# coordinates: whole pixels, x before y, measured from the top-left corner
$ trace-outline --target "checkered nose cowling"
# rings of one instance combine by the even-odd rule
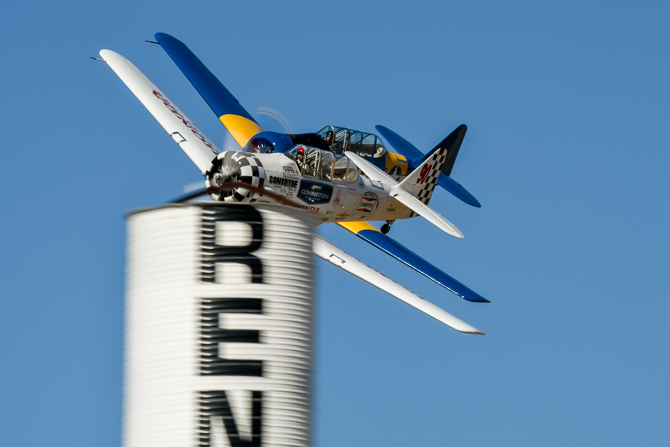
[[[264,169],[259,159],[251,154],[234,151],[228,151],[219,154],[212,162],[206,174],[206,186],[208,189],[212,188],[217,192],[209,192],[212,199],[216,201],[235,202],[254,202],[255,193],[242,187],[220,190],[217,188],[224,187],[226,183],[235,182],[241,182],[249,184],[263,189],[266,176]]]

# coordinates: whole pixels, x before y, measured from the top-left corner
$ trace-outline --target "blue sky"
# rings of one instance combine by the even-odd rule
[[[136,63],[215,143],[224,139],[220,123],[160,48],[143,42],[157,32],[169,32],[191,47],[252,114],[262,106],[279,110],[298,132],[314,131],[329,123],[370,131],[382,123],[426,151],[462,122],[470,127],[452,175],[481,201],[482,209],[469,207],[442,191],[430,204],[465,232],[465,240],[451,238],[420,219],[395,223],[391,235],[492,301],[489,306],[464,302],[336,227],[322,227],[321,233],[346,250],[488,334],[484,337],[462,335],[319,260],[315,381],[315,446],[467,445],[471,446],[658,445],[665,441],[670,392],[668,382],[667,283],[670,214],[665,196],[670,187],[668,9],[666,2],[416,2],[402,5],[385,2],[190,2],[18,2],[0,32],[2,42],[3,199],[0,320],[0,445],[119,446],[121,423],[125,213],[133,209],[161,204],[180,194],[182,186],[199,180],[198,172],[106,65],[88,59],[103,48],[113,49]]]

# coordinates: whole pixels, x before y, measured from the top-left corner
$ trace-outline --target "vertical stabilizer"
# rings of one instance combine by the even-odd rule
[[[398,185],[400,187],[426,205],[429,203],[438,180],[439,175],[447,159],[447,148],[440,148],[434,152],[418,167]]]

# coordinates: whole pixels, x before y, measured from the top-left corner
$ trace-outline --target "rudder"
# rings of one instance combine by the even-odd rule
[[[403,189],[408,192],[413,196],[426,205],[429,203],[436,185],[443,166],[447,160],[447,156],[448,152],[447,148],[439,148],[427,157],[428,158],[398,185]]]

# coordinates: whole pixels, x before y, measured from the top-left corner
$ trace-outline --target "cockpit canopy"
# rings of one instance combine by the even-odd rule
[[[346,156],[328,151],[316,148],[307,147],[303,145],[298,145],[285,154],[295,161],[302,174],[325,180],[342,183],[352,183],[357,181],[359,177],[359,173],[358,169]],[[306,161],[301,159],[306,157]],[[297,156],[301,153],[301,157]]]
[[[337,154],[341,154],[345,151],[350,151],[364,157],[382,158],[386,156],[386,151],[380,138],[373,134],[354,130],[336,126],[326,126],[316,133],[329,144],[332,151]],[[331,136],[332,142],[327,139],[329,134],[333,135]]]

